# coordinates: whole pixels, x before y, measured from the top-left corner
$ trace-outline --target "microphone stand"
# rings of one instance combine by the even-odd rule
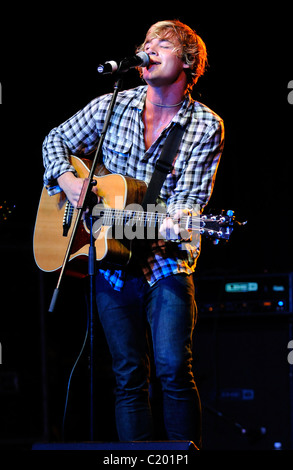
[[[93,186],[98,183],[93,179],[96,167],[99,161],[99,157],[110,120],[117,97],[118,93],[122,87],[122,79],[120,74],[114,85],[114,89],[112,97],[105,120],[88,178],[85,179],[77,206],[77,215],[65,254],[57,284],[54,290],[49,308],[49,312],[53,312],[58,298],[60,287],[69,259],[72,247],[76,234],[78,226],[81,221],[82,214],[88,207],[90,222],[90,243],[88,261],[88,272],[90,279],[90,298],[89,327],[90,349],[90,440],[94,441],[94,341],[95,321],[94,316],[95,294],[96,255],[95,245],[95,241],[92,230],[93,225],[92,212],[92,203],[90,197],[90,193]]]

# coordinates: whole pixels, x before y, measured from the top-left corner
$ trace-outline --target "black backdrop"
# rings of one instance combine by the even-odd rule
[[[279,2],[278,6],[255,7],[246,3],[242,5],[220,4],[216,6],[165,7],[101,5],[99,9],[86,4],[72,6],[68,13],[52,5],[37,11],[23,7],[7,10],[1,22],[7,22],[7,29],[2,31],[0,80],[2,87],[2,103],[0,107],[1,177],[0,200],[16,206],[9,220],[0,224],[2,278],[1,283],[0,339],[2,350],[2,363],[0,367],[0,391],[5,417],[0,434],[1,441],[25,440],[30,441],[45,433],[58,437],[66,382],[70,368],[82,341],[79,324],[84,322],[83,314],[72,313],[73,284],[66,281],[60,304],[56,312],[49,317],[46,310],[57,277],[40,274],[34,263],[32,249],[33,228],[42,182],[41,144],[51,128],[68,118],[97,95],[113,91],[113,78],[97,78],[96,66],[105,60],[122,58],[133,53],[135,46],[143,41],[146,30],[154,21],[177,18],[193,27],[205,40],[209,56],[209,68],[192,95],[210,107],[224,119],[226,131],[226,144],[209,208],[232,208],[239,219],[248,220],[248,225],[235,231],[228,245],[213,246],[210,242],[204,243],[197,274],[291,271],[293,263],[291,237],[292,222],[291,201],[292,144],[291,137],[293,110],[287,99],[289,81],[293,79],[292,60],[293,41],[290,32],[290,12]],[[141,84],[134,70],[125,75],[124,88]],[[68,352],[65,339],[68,328],[72,339],[70,358],[64,359],[63,348]],[[61,378],[54,378],[54,361],[62,363]],[[49,355],[49,386],[45,380],[44,358]],[[287,344],[280,344],[285,360]]]

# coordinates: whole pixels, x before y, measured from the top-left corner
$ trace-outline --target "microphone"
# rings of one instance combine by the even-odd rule
[[[111,74],[117,72],[119,73],[128,71],[130,68],[134,68],[138,66],[145,67],[149,64],[149,55],[145,52],[142,51],[137,54],[131,57],[127,57],[121,60],[122,61],[118,64],[114,61],[108,61],[103,64],[100,64],[97,68],[98,73],[103,74]]]

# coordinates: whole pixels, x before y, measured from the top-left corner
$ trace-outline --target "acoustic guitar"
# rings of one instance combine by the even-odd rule
[[[93,207],[92,213],[94,222],[93,229],[93,234],[95,238],[96,258],[98,262],[105,262],[121,266],[126,266],[132,256],[131,246],[133,238],[156,238],[158,234],[158,228],[167,215],[157,210],[144,212],[139,206],[147,189],[146,182],[118,174],[101,174],[97,170],[94,177],[97,182],[97,192],[101,202]],[[35,261],[40,269],[47,272],[56,271],[61,268],[68,243],[77,213],[63,192],[50,197],[45,187],[42,191],[35,224],[33,245]],[[234,224],[234,216],[232,211],[216,215],[184,216],[180,221],[184,229],[193,231],[216,240],[229,240]],[[86,215],[79,224],[72,248],[69,260],[71,273],[83,271],[80,261],[87,260],[90,237],[89,222]],[[90,169],[90,163],[75,156],[70,156],[71,163],[75,169],[78,177],[87,179]]]

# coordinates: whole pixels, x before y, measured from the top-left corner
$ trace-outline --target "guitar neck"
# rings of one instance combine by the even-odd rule
[[[137,211],[127,210],[108,209],[104,209],[103,214],[103,221],[105,225],[110,225],[119,224],[124,225],[128,224],[139,225],[145,227],[149,226],[155,228],[161,225],[166,218],[167,217],[166,213]]]
[[[93,215],[102,219],[102,224],[107,226],[124,227],[126,226],[157,230],[166,218],[170,216],[164,212],[148,212],[132,210],[107,208],[99,206],[95,207]],[[180,226],[181,230],[186,230],[199,233],[212,238],[228,240],[233,229],[231,216],[221,214],[216,216],[200,215],[199,216],[183,215],[180,220]]]

